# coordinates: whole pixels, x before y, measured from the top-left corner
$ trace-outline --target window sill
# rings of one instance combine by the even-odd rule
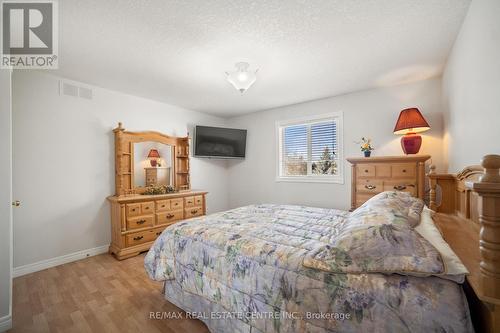
[[[276,177],[275,181],[278,182],[286,182],[307,183],[327,183],[340,184],[344,184],[344,180],[343,177],[321,178],[323,177],[312,177],[314,176],[309,177],[305,176],[306,177]]]

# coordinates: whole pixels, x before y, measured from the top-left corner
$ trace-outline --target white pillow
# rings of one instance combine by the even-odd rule
[[[417,232],[433,245],[441,254],[445,268],[445,272],[440,277],[454,281],[458,283],[464,283],[465,275],[470,273],[458,257],[442,237],[440,232],[435,225],[432,218],[433,211],[426,207],[425,206],[422,212],[420,224],[414,228]]]

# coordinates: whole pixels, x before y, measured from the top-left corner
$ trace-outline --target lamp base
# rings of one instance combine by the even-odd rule
[[[401,138],[401,145],[404,153],[408,155],[409,154],[417,154],[419,151],[421,146],[422,140],[421,136],[414,133],[409,133],[407,134]]]

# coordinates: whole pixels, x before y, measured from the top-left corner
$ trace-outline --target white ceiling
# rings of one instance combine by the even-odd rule
[[[60,68],[56,74],[91,84],[161,101],[191,109],[223,116],[231,116],[374,87],[403,83],[439,76],[466,13],[470,0],[289,0],[183,1],[163,0],[145,1],[123,0],[59,0],[60,20]],[[237,61],[246,61],[259,70],[257,81],[243,96],[226,81],[224,72],[233,68]]]

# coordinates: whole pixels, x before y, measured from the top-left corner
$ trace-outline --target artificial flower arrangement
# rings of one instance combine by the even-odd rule
[[[146,191],[141,194],[146,195],[156,195],[172,193],[177,192],[173,186],[167,185],[160,185],[154,186],[156,185],[149,185],[151,186],[147,187]]]
[[[375,149],[374,148],[372,145],[371,140],[372,139],[363,137],[361,138],[361,142],[359,142],[361,151],[364,153],[365,157],[369,157],[371,155],[371,151]]]

